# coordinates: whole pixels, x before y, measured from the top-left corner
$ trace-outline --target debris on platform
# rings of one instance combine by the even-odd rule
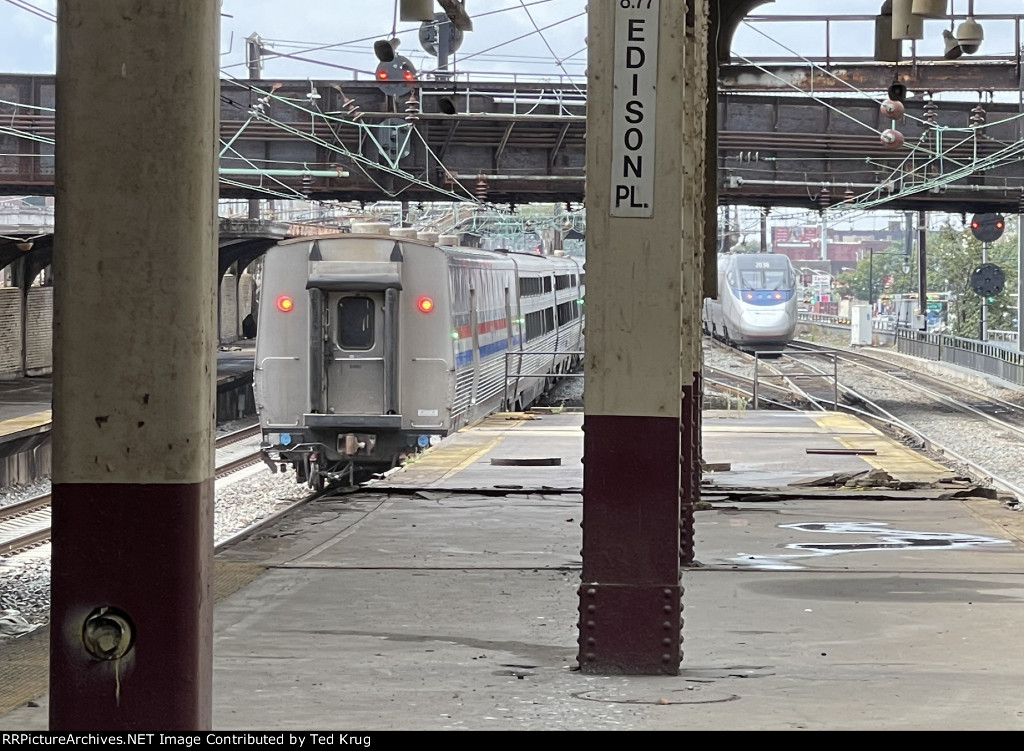
[[[561,466],[561,457],[541,457],[539,458],[492,458],[489,463],[494,466],[522,466],[526,467],[543,466]]]
[[[877,487],[893,488],[896,482],[892,476],[884,470],[879,468],[875,468],[858,474],[849,479],[844,483],[844,487],[862,488]]]
[[[984,487],[977,485],[972,486],[954,491],[950,493],[942,495],[940,498],[944,500],[952,499],[971,498],[982,498],[994,500],[998,499],[999,495],[997,490],[993,488]]]
[[[886,471],[878,469],[853,472],[838,472],[824,477],[812,478],[791,482],[789,486],[807,487],[893,487],[894,480]]]
[[[804,453],[811,454],[840,455],[877,455],[876,449],[872,448],[807,448]]]
[[[709,463],[702,462],[701,467],[703,472],[726,472],[731,471],[731,463],[727,462]]]

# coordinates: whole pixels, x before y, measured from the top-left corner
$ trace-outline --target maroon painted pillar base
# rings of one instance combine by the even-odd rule
[[[677,418],[586,415],[584,422],[584,488],[583,567],[579,609],[580,621],[579,662],[582,672],[600,674],[677,674],[681,660],[682,596],[679,560],[679,500],[680,422]]]
[[[692,385],[683,387],[680,423],[680,480],[679,484],[680,504],[680,563],[684,566],[692,564],[695,559],[694,540],[694,509],[700,499],[701,465],[700,441],[702,388],[699,373],[693,373],[694,380]]]
[[[211,727],[212,643],[193,637],[212,634],[213,481],[189,484],[58,484],[53,486],[51,617],[51,627],[50,698],[50,730],[55,731],[95,731],[192,730]]]

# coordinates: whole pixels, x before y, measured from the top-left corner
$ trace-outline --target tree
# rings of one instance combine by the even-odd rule
[[[948,222],[937,231],[928,235],[928,287],[930,291],[947,291],[951,293],[949,324],[952,334],[969,338],[978,338],[980,330],[981,299],[970,287],[970,276],[974,269],[982,263],[982,243],[976,239],[968,228],[956,228]],[[988,329],[1015,329],[1016,304],[1011,292],[1017,289],[1016,268],[1017,223],[1013,217],[1007,221],[1007,232],[996,242],[989,244],[987,251],[987,260],[1000,266],[1006,275],[1004,291],[987,302]]]
[[[852,270],[838,274],[837,281],[848,288],[850,294],[857,300],[868,301],[873,298],[869,293],[869,282],[874,289],[873,299],[877,301],[881,296],[909,292],[913,291],[916,275],[910,259],[903,255],[903,243],[894,243],[885,250],[872,253],[865,253]],[[910,265],[909,271],[902,270],[905,265]]]

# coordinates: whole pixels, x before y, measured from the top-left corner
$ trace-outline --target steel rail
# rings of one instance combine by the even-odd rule
[[[50,511],[52,495],[47,493],[15,503],[0,507],[0,558],[8,557],[40,545],[50,539]],[[229,461],[216,469],[215,478],[220,478],[245,467],[257,464],[262,461],[259,451]],[[220,437],[216,442],[217,448],[223,449],[259,433],[260,429],[258,425],[246,427]]]

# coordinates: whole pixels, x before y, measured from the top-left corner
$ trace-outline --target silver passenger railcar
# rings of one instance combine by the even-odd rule
[[[289,240],[267,251],[263,264],[253,385],[262,430],[264,459],[272,466],[293,465],[299,481],[317,487],[358,471],[387,469],[456,429],[500,409],[525,409],[544,392],[552,374],[567,372],[578,363],[583,345],[583,265],[572,258],[438,245],[404,236],[356,233]]]
[[[752,254],[719,254],[718,259],[718,299],[705,298],[703,309],[703,324],[706,333],[744,350],[773,351],[783,350],[795,336],[797,320],[796,274],[788,257],[781,254],[756,253]]]

